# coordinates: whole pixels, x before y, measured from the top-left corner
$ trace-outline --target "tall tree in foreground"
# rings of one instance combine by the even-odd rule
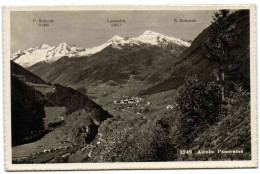
[[[222,99],[224,102],[225,98],[224,95],[225,75],[234,62],[235,58],[237,57],[231,54],[232,50],[236,49],[233,43],[237,40],[236,34],[235,31],[234,21],[230,18],[229,19],[230,14],[230,10],[220,10],[219,12],[215,12],[214,14],[210,32],[209,33],[208,41],[205,45],[206,53],[204,56],[209,60],[217,62],[218,66],[218,70],[217,81],[219,81],[222,85]]]

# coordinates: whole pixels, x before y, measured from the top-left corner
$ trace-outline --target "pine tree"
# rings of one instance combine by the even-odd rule
[[[236,58],[231,53],[235,48],[234,44],[233,44],[236,39],[235,27],[233,26],[234,22],[233,19],[229,18],[230,14],[230,10],[220,10],[219,12],[215,12],[213,18],[212,24],[210,27],[211,29],[208,35],[208,41],[205,45],[206,54],[204,56],[208,59],[212,61],[217,62],[218,68],[218,72],[217,81],[219,81],[222,85],[222,100],[225,101],[224,92],[225,79],[225,75],[227,75],[228,70]]]

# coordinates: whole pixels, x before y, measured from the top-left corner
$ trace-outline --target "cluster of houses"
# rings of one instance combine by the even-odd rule
[[[114,100],[114,104],[118,104],[122,105],[129,104],[134,104],[140,106],[140,102],[145,100],[141,99],[143,98],[135,97],[130,97],[128,98],[127,98],[119,100]],[[165,107],[167,110],[171,110],[178,106],[178,104],[174,104],[172,105],[168,105]],[[148,106],[152,106],[152,102],[147,102],[146,105]],[[127,108],[129,108],[128,106]]]
[[[136,104],[141,102],[142,100],[142,98],[136,97],[133,97],[129,98],[120,100],[116,100],[115,99],[114,104]]]

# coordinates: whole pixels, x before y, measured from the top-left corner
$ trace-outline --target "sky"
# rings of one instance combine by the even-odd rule
[[[181,39],[192,40],[204,29],[211,24],[213,11],[184,11],[168,10],[162,11],[156,10],[158,11],[47,11],[20,11],[11,13],[11,52],[12,54],[20,49],[26,49],[38,46],[42,44],[47,44],[54,47],[60,43],[65,42],[69,45],[74,45],[78,47],[90,48],[95,46],[99,46],[111,38],[115,35],[123,37],[135,37],[141,34],[146,30],[150,30],[169,36]],[[38,19],[54,20],[54,23],[49,23],[49,27],[39,27]],[[109,20],[125,20],[125,23],[122,23],[121,27],[111,27],[111,23],[106,22]],[[196,22],[179,22],[180,19],[196,20]],[[36,19],[37,23],[33,20]]]

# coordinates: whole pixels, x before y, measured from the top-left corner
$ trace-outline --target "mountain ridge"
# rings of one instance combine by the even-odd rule
[[[54,62],[64,56],[68,56],[70,58],[88,57],[97,53],[101,51],[105,48],[109,46],[119,49],[123,49],[123,47],[129,47],[139,45],[152,45],[163,46],[168,44],[168,43],[186,47],[190,47],[190,42],[186,41],[172,37],[166,36],[162,34],[154,32],[150,30],[147,30],[140,35],[136,37],[129,38],[125,38],[115,35],[105,43],[95,47],[89,48],[85,48],[77,47],[73,45],[67,45],[64,41],[56,46],[51,46],[44,44],[38,46],[34,48],[30,48],[26,50],[21,49],[12,55],[11,60],[12,60],[24,67],[27,68],[39,62],[46,61],[44,62],[50,63]]]
[[[98,126],[106,119],[112,117],[107,111],[103,110],[100,106],[90,99],[85,95],[78,91],[71,88],[58,85],[54,85],[47,83],[43,80],[14,62],[11,60],[11,86],[12,94],[11,98],[12,104],[11,110],[12,114],[12,144],[17,145],[26,143],[34,141],[40,138],[44,135],[52,130],[44,128],[43,124],[43,120],[46,116],[44,107],[65,107],[66,111],[65,113],[67,117],[73,117],[72,113],[76,112],[80,110],[84,110],[84,116],[81,118],[88,120],[84,126],[94,127],[95,131]],[[91,136],[95,136],[97,132],[94,132]]]
[[[204,56],[206,53],[206,48],[205,44],[209,42],[209,34],[211,31],[211,25],[205,29],[195,38],[190,47],[184,50],[176,59],[175,63],[166,67],[157,73],[161,73],[169,69],[170,77],[152,87],[147,90],[144,94],[151,94],[155,93],[169,90],[176,89],[184,83],[184,79],[188,76],[194,75],[196,74],[201,80],[205,81],[209,80],[211,74],[216,70],[217,66],[217,62],[209,60]],[[241,63],[240,70],[236,68],[233,73],[229,77],[230,79],[225,80],[238,80],[243,81],[248,89],[249,87],[250,78],[249,73],[249,61],[250,57],[249,44],[250,34],[249,25],[250,27],[249,18],[249,14],[247,10],[241,10],[231,14],[229,18],[230,22],[234,20],[233,25],[237,32],[237,36],[240,38],[233,44],[237,48],[232,51],[232,54],[237,56],[244,55],[243,63]]]

